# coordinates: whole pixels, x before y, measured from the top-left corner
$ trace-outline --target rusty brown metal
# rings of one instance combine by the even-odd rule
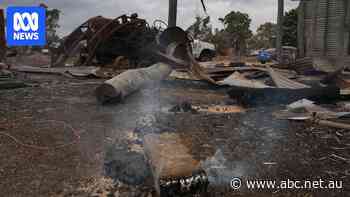
[[[133,17],[129,17],[125,15],[121,16],[108,22],[91,37],[88,42],[88,52],[89,54],[87,60],[85,64],[87,64],[91,63],[98,46],[104,41],[108,40],[115,32],[120,31],[133,33],[131,32],[137,32],[136,30],[140,28],[146,28],[146,21],[142,19],[140,19]]]
[[[147,23],[144,19],[139,19],[136,14],[129,16],[123,15],[118,17],[114,19],[110,19],[99,16],[91,18],[81,25],[65,38],[63,42],[57,50],[56,53],[58,54],[54,57],[53,66],[58,66],[63,64],[67,58],[76,54],[76,52],[80,50],[80,53],[84,53],[84,60],[80,63],[83,65],[87,65],[91,64],[92,60],[97,56],[98,48],[107,43],[111,40],[118,40],[119,42],[116,41],[116,45],[123,42],[132,44],[133,39],[138,36],[145,36],[143,35],[138,35],[146,32],[148,28]],[[85,41],[86,45],[82,51],[80,42]],[[132,54],[125,52],[127,54],[119,54],[123,56],[133,55]],[[126,52],[129,49],[125,49]]]
[[[75,55],[75,53],[79,48],[79,43],[84,40],[89,38],[89,37],[93,36],[93,32],[102,27],[103,23],[104,23],[110,20],[97,16],[99,17],[95,17],[91,18],[85,22],[77,28],[70,34],[64,39],[63,43],[61,43],[60,47],[55,51],[56,55],[53,59],[53,66],[59,66],[63,64],[66,60],[68,58],[71,56]]]
[[[0,62],[4,60],[5,59],[6,51],[6,47],[5,30],[5,25],[4,10],[2,9],[0,9]]]

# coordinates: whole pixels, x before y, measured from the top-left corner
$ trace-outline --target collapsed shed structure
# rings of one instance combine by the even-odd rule
[[[333,71],[341,67],[350,63],[350,18],[349,14],[350,8],[350,2],[347,0],[301,0],[299,7],[298,34],[298,41],[299,55],[301,58],[306,57],[310,57],[312,60],[315,68],[325,71]]]

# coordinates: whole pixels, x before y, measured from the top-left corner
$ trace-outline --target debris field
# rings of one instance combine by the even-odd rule
[[[237,62],[230,57],[218,56],[208,62],[200,62],[192,55],[191,40],[185,31],[178,27],[170,27],[164,30],[148,24],[136,14],[109,19],[99,16],[89,19],[65,37],[57,48],[51,49],[50,55],[34,49],[22,54],[12,54],[9,48],[0,64],[0,192],[9,196],[51,196],[55,197],[82,196],[103,197],[136,196],[258,196],[347,196],[350,190],[350,70],[346,67],[339,68],[332,72],[323,72],[314,68],[313,63],[306,58],[287,57],[289,61],[282,65],[275,61],[261,63],[248,56]],[[343,189],[317,190],[310,189],[300,190],[277,189],[253,190],[243,185],[240,190],[232,189],[231,181],[236,176],[244,180],[337,180],[343,183]]]

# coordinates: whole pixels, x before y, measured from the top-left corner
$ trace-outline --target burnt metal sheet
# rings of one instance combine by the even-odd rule
[[[311,87],[293,80],[289,79],[278,73],[278,71],[276,71],[269,67],[268,70],[270,76],[274,82],[275,84],[278,88],[293,89],[300,89],[311,88]]]
[[[304,50],[300,55],[300,57],[311,57],[317,59],[323,58],[331,62],[334,68],[344,65],[346,58],[350,56],[349,23],[349,16],[348,12],[350,8],[348,1],[342,0],[312,0],[308,1],[303,1],[300,5],[304,11],[303,17],[299,22],[299,26],[305,26],[305,31],[299,31],[299,34],[304,34],[299,36],[299,48]],[[316,67],[321,70],[324,68],[320,68]]]

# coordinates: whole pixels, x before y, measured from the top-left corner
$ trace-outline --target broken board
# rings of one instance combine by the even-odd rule
[[[159,135],[153,134],[149,134],[144,137],[144,145],[146,157],[150,164],[152,170],[156,188],[160,196],[183,196],[189,194],[196,194],[205,192],[209,183],[206,174],[200,167],[200,162],[194,159],[190,153],[190,149],[184,145],[183,141],[179,135],[171,133],[164,133]]]

